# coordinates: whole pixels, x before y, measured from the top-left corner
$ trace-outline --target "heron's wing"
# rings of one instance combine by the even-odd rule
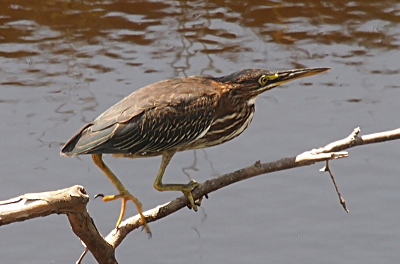
[[[211,85],[215,85],[212,81],[199,77],[189,77],[164,81],[147,86],[133,93],[106,111],[92,122],[81,129],[63,148],[62,154],[67,155],[102,153],[122,153],[155,152],[173,148],[194,140],[205,133],[211,125],[219,97],[218,89]],[[199,78],[196,81],[190,78]]]
[[[196,139],[205,134],[210,127],[215,113],[215,106],[217,99],[213,96],[203,96],[188,103],[183,103],[153,108],[146,111],[141,115],[126,122],[118,124],[118,128],[116,129],[111,141],[113,145],[113,151],[127,152],[132,153],[156,152],[171,149],[183,145]]]

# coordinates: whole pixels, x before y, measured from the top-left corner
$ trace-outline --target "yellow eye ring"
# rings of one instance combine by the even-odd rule
[[[279,77],[279,76],[276,72],[275,74],[269,75],[264,75],[260,76],[259,80],[258,78],[258,83],[262,86],[264,86],[268,81],[273,80]]]
[[[268,81],[269,79],[267,75],[263,75],[258,79],[258,83],[262,86],[265,85]]]

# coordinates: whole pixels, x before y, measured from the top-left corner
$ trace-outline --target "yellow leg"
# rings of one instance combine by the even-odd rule
[[[187,184],[163,184],[162,181],[163,176],[166,168],[171,160],[176,151],[167,151],[162,155],[162,159],[159,171],[156,178],[154,182],[154,188],[158,190],[159,191],[182,191],[184,195],[188,198],[190,204],[188,205],[195,211],[197,211],[197,205],[201,206],[200,205],[202,199],[199,199],[196,203],[191,192],[193,189],[200,185],[200,183],[198,183],[194,180],[192,180]]]
[[[143,214],[142,206],[139,200],[134,196],[130,194],[130,193],[115,175],[102,160],[102,154],[92,154],[92,158],[94,162],[104,173],[108,178],[115,186],[120,194],[115,195],[111,195],[103,196],[102,199],[104,201],[110,201],[118,199],[122,199],[122,202],[120,214],[118,220],[116,224],[117,228],[119,226],[124,216],[126,207],[126,202],[131,199],[135,204],[137,208],[140,215],[143,226],[147,233],[152,234]]]

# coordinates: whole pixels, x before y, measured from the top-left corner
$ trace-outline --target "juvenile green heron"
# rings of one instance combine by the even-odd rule
[[[120,194],[103,196],[104,202],[122,198],[121,210],[117,225],[122,221],[127,200],[132,200],[136,205],[146,231],[150,232],[145,220],[140,202],[124,186],[102,160],[102,154],[113,154],[118,157],[127,157],[132,158],[162,155],[161,165],[154,183],[155,190],[164,191],[182,191],[187,197],[192,208],[196,211],[197,207],[191,192],[195,188],[201,184],[193,180],[186,184],[165,184],[161,182],[166,168],[174,154],[179,151],[203,148],[218,145],[237,137],[247,128],[252,120],[255,109],[255,99],[262,93],[284,83],[300,78],[325,72],[331,68],[307,68],[279,71],[272,71],[260,69],[248,69],[239,71],[223,77],[197,76],[170,79],[151,84],[134,92],[107,110],[92,122],[87,124],[72,137],[61,150],[61,156],[73,156],[83,154],[91,154],[94,162],[106,175],[117,188]]]

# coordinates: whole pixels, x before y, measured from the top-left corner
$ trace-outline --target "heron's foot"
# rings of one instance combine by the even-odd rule
[[[205,195],[201,197],[193,203],[195,203],[195,205],[200,206],[201,206],[201,205],[203,198],[209,199],[207,198],[209,198],[207,193],[206,195],[205,193]],[[188,208],[191,209],[191,205],[188,204]]]
[[[118,199],[122,199],[121,209],[119,217],[116,224],[117,229],[118,227],[122,221],[125,214],[126,206],[126,202],[130,200],[136,205],[139,214],[141,219],[141,223],[148,234],[151,236],[151,232],[144,215],[141,202],[127,190],[115,195],[107,195],[99,194],[95,196],[95,198],[100,196],[104,202],[113,201]]]
[[[198,208],[197,206],[200,206],[202,201],[203,197],[202,197],[195,201],[192,194],[192,190],[201,185],[201,184],[195,181],[196,180],[191,180],[186,186],[185,188],[181,190],[186,197],[188,198],[189,202],[189,204],[187,205],[189,209],[192,209],[197,212]]]

